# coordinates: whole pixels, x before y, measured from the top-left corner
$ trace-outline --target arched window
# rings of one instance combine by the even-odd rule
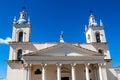
[[[42,71],[39,69],[35,69],[37,70],[33,73],[36,74],[42,74]]]
[[[99,43],[101,42],[100,38],[100,34],[98,33],[96,33],[96,42]]]
[[[19,42],[23,42],[23,32],[19,32],[18,40]]]
[[[99,49],[98,52],[98,53],[103,54],[103,50]]]
[[[17,60],[22,60],[22,50],[20,48],[17,53]]]

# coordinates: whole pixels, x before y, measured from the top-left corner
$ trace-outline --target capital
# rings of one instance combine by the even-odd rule
[[[71,64],[72,67],[75,67],[76,65],[76,63]]]
[[[28,66],[28,64],[26,63],[23,65],[26,69]]]
[[[63,64],[59,63],[55,65],[58,67],[61,67],[62,65]]]
[[[26,63],[22,65],[24,66],[23,67],[26,69],[32,67],[32,64],[28,64]]]
[[[42,67],[46,67],[48,65],[46,64],[42,64],[41,63]]]
[[[98,64],[98,66],[102,66],[105,67],[106,65],[105,61],[104,63]]]
[[[85,66],[89,66],[91,64],[89,63],[85,63]]]
[[[99,67],[103,66],[103,63],[98,63],[98,66],[101,66]]]

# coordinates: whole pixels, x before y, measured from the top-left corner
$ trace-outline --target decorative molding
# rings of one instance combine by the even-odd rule
[[[57,61],[62,60],[66,61],[64,60],[71,60],[69,61],[76,60],[76,61],[83,60],[94,60],[92,61],[96,60],[100,60],[104,61],[104,56],[23,56],[23,59],[26,60],[49,60],[47,61],[52,60],[56,60]]]
[[[61,67],[63,65],[61,63],[57,63],[56,65],[57,67]]]
[[[85,66],[89,66],[91,64],[89,63],[85,63]]]
[[[44,63],[40,65],[43,67],[46,67],[48,65]]]
[[[76,66],[76,63],[72,63],[71,66],[74,67]]]
[[[62,68],[61,66],[61,73],[70,73],[72,71],[67,68],[63,66]]]
[[[8,43],[11,45],[24,45],[26,44],[29,45],[33,43],[29,42],[21,42],[13,41]]]
[[[15,27],[30,27],[31,25],[27,23],[25,24],[20,24],[16,23],[12,25]]]

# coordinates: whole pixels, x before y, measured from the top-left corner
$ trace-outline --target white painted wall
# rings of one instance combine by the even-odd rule
[[[30,40],[31,26],[30,24],[15,24],[13,27],[12,37],[12,41],[18,41],[19,32],[22,31],[23,33],[23,42],[29,42]]]
[[[8,66],[7,75],[7,79],[5,80],[24,80],[24,75],[23,71],[25,70],[21,69],[12,69],[12,68]]]
[[[95,33],[98,32],[100,33],[100,36],[101,42],[106,42],[106,40],[105,33],[103,28],[98,26],[99,27],[93,27],[91,26],[87,29],[86,34],[86,42],[89,43],[96,42],[96,38]],[[90,39],[88,39],[88,35],[90,35]]]

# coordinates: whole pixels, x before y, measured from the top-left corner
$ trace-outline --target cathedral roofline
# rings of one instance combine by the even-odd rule
[[[88,52],[87,51],[97,56],[102,56],[104,55],[97,54],[95,53],[99,53],[98,52],[87,49],[80,46],[72,45],[71,45],[68,43],[62,43],[55,45],[56,46],[48,47],[46,48],[41,50],[37,50],[33,52],[31,52],[27,54],[23,55],[25,56],[29,55],[33,55],[39,52],[41,53],[44,52],[57,48],[59,48],[65,46],[71,47],[78,50],[80,49],[84,52]]]

